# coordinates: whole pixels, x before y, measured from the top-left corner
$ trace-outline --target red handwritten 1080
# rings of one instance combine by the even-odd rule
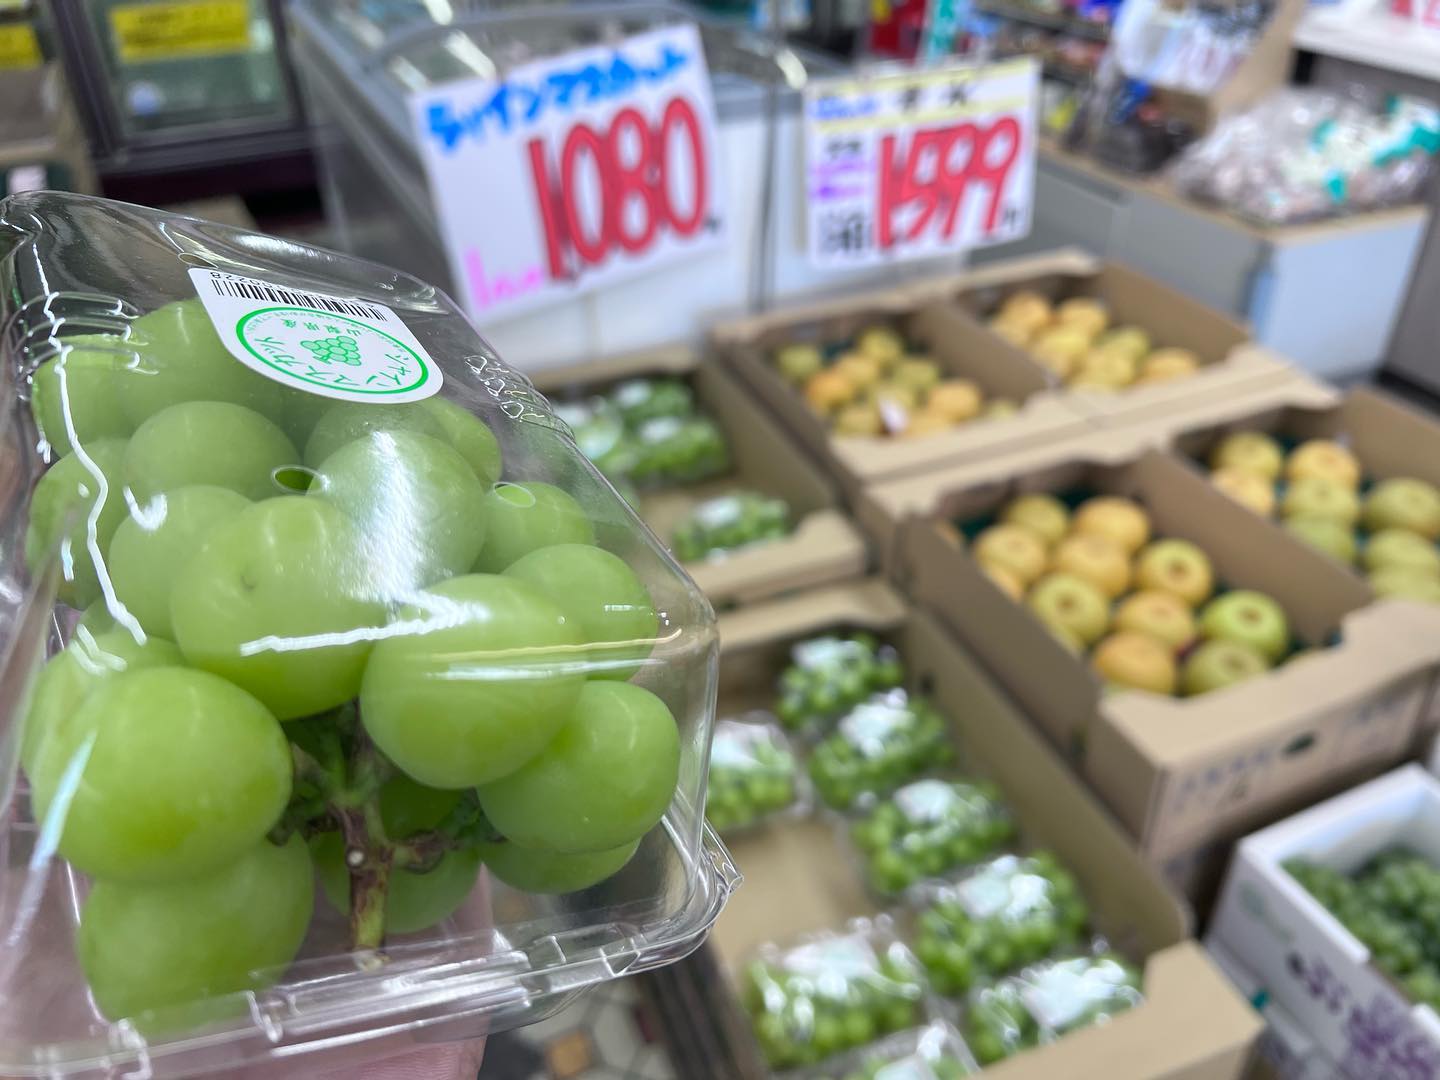
[[[631,106],[617,111],[603,133],[582,122],[570,128],[560,148],[558,163],[553,169],[542,138],[529,139],[527,149],[544,231],[549,275],[554,280],[571,279],[582,268],[600,264],[618,249],[633,255],[646,250],[666,228],[682,238],[694,235],[706,221],[708,212],[707,170],[701,126],[690,103],[682,98],[670,99],[653,130],[642,113]],[[672,191],[672,137],[686,140],[680,151],[688,151],[690,192],[677,204]],[[586,225],[579,196],[587,174],[599,177],[599,221]]]
[[[888,133],[881,140],[877,194],[876,239],[881,250],[919,238],[938,216],[942,239],[952,238],[968,192],[977,184],[989,189],[980,222],[986,236],[997,227],[1007,176],[1019,156],[1021,132],[1017,119],[1007,116],[983,126],[969,121],[941,128],[914,131],[906,148],[897,151],[897,135]],[[915,205],[909,226],[899,230],[895,217],[900,208]]]

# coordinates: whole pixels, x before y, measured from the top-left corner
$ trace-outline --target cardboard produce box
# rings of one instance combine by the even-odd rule
[[[958,282],[1007,280],[1011,275],[1030,275],[1054,261],[1050,258],[1018,260],[965,275],[925,280],[904,288],[836,298],[810,307],[786,309],[714,326],[711,340],[728,365],[807,447],[821,459],[851,494],[861,485],[910,474],[947,463],[984,458],[1014,447],[1037,444],[1086,429],[1085,417],[1063,399],[1044,370],[1027,356],[1017,358],[990,346],[991,332],[942,299]],[[986,400],[1004,399],[1019,405],[1018,411],[1009,417],[971,420],[945,431],[917,437],[837,435],[809,406],[800,390],[783,379],[773,360],[774,349],[790,343],[815,343],[826,349],[849,341],[857,332],[875,324],[893,327],[940,365],[946,378],[966,378],[980,385]],[[1060,256],[1065,266],[1076,255]]]
[[[1397,600],[1376,605],[1362,580],[1221,493],[1186,460],[1138,446],[1123,432],[1110,430],[983,465],[960,466],[868,491],[858,509],[867,525],[898,537],[890,564],[912,593],[940,614],[1058,746],[1081,762],[1085,776],[1138,840],[1147,859],[1169,866],[1174,881],[1198,899],[1222,867],[1225,842],[1401,759],[1412,745],[1440,655],[1440,610]],[[1106,693],[1087,661],[1064,648],[1028,609],[1009,598],[971,558],[957,523],[982,519],[1025,491],[1080,491],[1129,495],[1147,508],[1155,536],[1190,539],[1209,555],[1221,586],[1256,589],[1275,598],[1286,611],[1295,639],[1320,650],[1229,688],[1186,699],[1132,691]]]
[[[929,614],[907,606],[886,585],[871,581],[828,588],[721,616],[720,710],[726,714],[767,706],[793,640],[841,628],[865,628],[898,646],[911,688],[929,696],[950,721],[961,759],[960,770],[996,781],[1018,819],[1024,843],[1050,849],[1077,876],[1098,928],[1120,949],[1143,961],[1145,1002],[1099,1026],[1084,1029],[991,1066],[982,1075],[1000,1080],[1063,1077],[1148,1078],[1165,1076],[1238,1077],[1261,1024],[1189,937],[1189,914],[1138,857],[1128,840],[950,634]],[[781,822],[734,839],[729,846],[747,880],[710,935],[710,952],[733,981],[758,945],[826,929],[841,930],[849,919],[877,911],[844,842],[831,822]],[[754,1048],[741,1046],[731,1076],[751,1078],[765,1075]],[[734,1015],[714,1019],[725,1031],[749,1031]]]
[[[1429,1004],[1416,1004],[1375,963],[1370,950],[1285,869],[1286,862],[1299,857],[1349,876],[1385,849],[1400,846],[1440,866],[1440,781],[1417,765],[1408,765],[1248,837],[1238,844],[1207,939],[1220,954],[1237,958],[1255,984],[1255,993],[1276,1001],[1325,1055],[1350,1077],[1416,1077],[1440,1075],[1440,1018]]]
[[[675,527],[702,501],[743,487],[785,500],[790,509],[794,528],[791,535],[683,564],[715,606],[738,604],[860,574],[869,558],[862,536],[839,507],[834,486],[773,420],[754,405],[742,387],[712,363],[702,363],[693,349],[674,347],[608,359],[569,368],[549,368],[533,376],[538,389],[557,402],[594,395],[626,379],[669,375],[688,379],[700,410],[715,419],[726,434],[732,468],[724,475],[695,484],[640,491],[638,511],[668,547]]]
[[[1012,276],[1006,281],[964,282],[950,292],[954,303],[969,326],[970,345],[1007,364],[1036,363],[1029,349],[1008,342],[987,324],[1009,296],[1022,291],[1038,293],[1055,305],[1075,297],[1099,300],[1111,315],[1111,327],[1138,326],[1149,333],[1154,348],[1176,347],[1191,351],[1202,367],[1192,375],[1111,391],[1081,387],[1062,388],[1067,405],[1107,426],[1194,407],[1199,402],[1231,400],[1235,394],[1254,390],[1273,382],[1308,379],[1279,356],[1250,343],[1249,329],[1242,323],[1130,267],[1089,256],[1069,253],[1026,277]]]

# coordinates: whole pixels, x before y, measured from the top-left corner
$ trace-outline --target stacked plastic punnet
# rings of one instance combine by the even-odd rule
[[[0,321],[9,401],[3,426],[0,707],[0,1075],[188,1077],[238,1067],[313,1075],[345,1053],[371,1061],[396,1048],[477,1035],[539,1018],[588,985],[679,958],[701,941],[737,877],[703,822],[705,763],[714,711],[716,640],[710,607],[593,467],[526,381],[505,368],[442,293],[385,268],[233,229],[91,198],[37,193],[0,202]]]

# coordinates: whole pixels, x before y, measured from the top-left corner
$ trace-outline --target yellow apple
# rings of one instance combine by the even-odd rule
[[[1100,676],[1109,684],[1128,689],[1136,689],[1161,694],[1173,694],[1176,688],[1177,672],[1175,657],[1167,646],[1149,635],[1122,630],[1106,638],[1098,645],[1092,657],[1092,665]]]
[[[1091,342],[1105,330],[1109,323],[1109,315],[1104,303],[1091,298],[1079,297],[1064,301],[1057,309],[1055,317],[1057,322],[1082,331]]]
[[[1077,533],[1093,533],[1105,536],[1115,542],[1128,554],[1132,554],[1146,543],[1150,535],[1150,521],[1144,510],[1133,500],[1119,496],[1097,496],[1084,502],[1075,513],[1072,528]]]
[[[1213,572],[1209,558],[1193,543],[1181,539],[1171,538],[1150,543],[1140,554],[1135,565],[1135,579],[1137,587],[1171,592],[1193,608],[1203,603],[1212,594],[1214,583]]]
[[[1285,463],[1285,474],[1292,483],[1307,478],[1325,479],[1353,490],[1358,488],[1361,477],[1361,469],[1358,461],[1348,449],[1333,440],[1316,439],[1305,442],[1292,451]]]
[[[1155,383],[1188,377],[1195,374],[1200,368],[1200,359],[1191,351],[1183,348],[1161,348],[1151,353],[1141,362],[1137,383]]]
[[[1355,490],[1334,480],[1319,476],[1305,476],[1291,481],[1283,497],[1281,506],[1284,517],[1326,518],[1337,521],[1352,528],[1360,518],[1360,503]]]
[[[1080,533],[1062,540],[1055,549],[1051,564],[1052,570],[1073,574],[1089,581],[1108,597],[1112,599],[1121,595],[1128,589],[1130,581],[1130,567],[1127,553],[1114,540],[1097,533]]]
[[[1264,517],[1269,517],[1274,513],[1276,504],[1274,485],[1257,473],[1234,467],[1218,469],[1211,477],[1212,483],[1226,495]]]
[[[1069,512],[1062,501],[1049,493],[1037,492],[1021,496],[1008,504],[1001,513],[1001,521],[1029,529],[1037,535],[1048,547],[1052,547],[1063,539],[1069,528]]]
[[[958,423],[972,419],[980,413],[983,402],[983,396],[978,384],[966,379],[953,379],[940,382],[930,391],[926,399],[926,410],[937,412]]]
[[[1278,442],[1268,435],[1257,431],[1237,431],[1228,435],[1216,445],[1210,457],[1210,465],[1216,470],[1234,468],[1256,473],[1272,482],[1279,479],[1284,463],[1283,450]]]
[[[865,329],[857,336],[855,347],[861,353],[876,360],[881,366],[887,369],[893,366],[900,359],[904,352],[904,343],[900,335],[892,328],[884,326],[872,326]]]
[[[1026,587],[1045,571],[1047,556],[1045,545],[1035,534],[1017,525],[1000,524],[989,527],[976,536],[972,546],[972,553],[982,567],[996,566],[1009,573]]]
[[[1061,629],[1084,645],[1088,645],[1099,639],[1107,630],[1109,619],[1109,605],[1103,594],[1092,583],[1073,575],[1062,573],[1051,573],[1040,579],[1031,589],[1026,599],[1027,606],[1048,627]]]
[[[1117,629],[1150,635],[1160,641],[1172,650],[1178,651],[1194,640],[1197,632],[1196,620],[1190,607],[1175,594],[1162,590],[1148,589],[1134,593],[1121,602],[1115,611],[1114,624]]]

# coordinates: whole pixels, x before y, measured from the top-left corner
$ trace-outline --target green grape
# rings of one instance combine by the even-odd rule
[[[62,456],[73,449],[72,436],[84,445],[102,438],[129,436],[134,427],[120,407],[116,392],[118,382],[125,371],[124,343],[118,337],[95,334],[63,338],[63,352],[40,365],[31,377],[31,410],[42,437]]]
[[[178,573],[170,605],[177,642],[191,664],[224,676],[256,696],[282,720],[316,713],[341,704],[356,696],[375,632],[385,615],[368,578],[358,534],[348,518],[328,501],[298,496],[282,496],[258,502],[218,525]]]
[[[583,544],[561,544],[534,550],[508,566],[503,575],[529,583],[557,605],[589,645],[582,656],[590,677],[626,680],[635,674],[641,661],[648,657],[659,629],[658,616],[645,586],[622,559],[600,548]]]
[[[117,528],[109,548],[108,563],[116,597],[148,633],[174,637],[170,608],[172,589],[176,574],[201,546],[206,536],[220,523],[231,518],[251,504],[246,497],[228,488],[206,485],[181,486],[156,496],[135,509]]]
[[[35,801],[40,814],[55,818],[63,829],[57,848],[75,867],[102,878],[143,881],[173,880],[214,870],[259,841],[278,820],[290,796],[292,767],[289,745],[277,721],[257,699],[214,675],[185,668],[154,666],[102,679],[75,713],[62,719],[45,743],[36,775]]]
[[[76,625],[75,632],[78,633],[82,628],[93,634],[98,634],[115,628],[116,624],[105,600],[98,600],[86,607]]]
[[[480,847],[480,853],[486,866],[497,879],[514,889],[535,894],[564,894],[588,888],[611,877],[628,863],[641,843],[637,840],[610,850],[578,854],[564,854],[523,847],[511,842],[484,843]]]
[[[484,489],[460,453],[435,438],[404,431],[376,431],[344,445],[323,463],[309,494],[327,499],[345,511],[358,528],[383,597],[408,597],[414,590],[467,571],[480,551],[485,534]]]
[[[486,542],[473,569],[480,572],[500,573],[523,556],[537,549],[564,544],[593,544],[595,540],[593,525],[575,500],[559,488],[542,482],[498,483],[485,497],[487,524]]]
[[[706,801],[706,818],[721,833],[750,825],[793,804],[795,800],[798,767],[795,756],[780,733],[769,726],[722,719],[716,726],[712,741]]]
[[[153,637],[139,641],[128,632],[111,628],[97,632],[83,625],[83,619],[67,647],[51,659],[37,675],[30,697],[22,735],[21,762],[34,783],[44,742],[66,719],[76,712],[91,692],[111,678],[122,673],[143,668],[183,665],[183,657],[173,642]],[[64,756],[68,757],[76,747],[65,747]]]
[[[256,501],[276,493],[274,471],[298,462],[298,453],[280,428],[260,414],[242,406],[223,402],[195,401],[171,406],[154,414],[139,427],[128,443],[124,464],[125,478],[137,501],[143,502],[160,493],[186,485],[210,485],[228,488]]]
[[[303,450],[321,416],[337,402],[333,399],[294,387],[280,385],[280,401],[274,419],[298,449]]]
[[[672,535],[672,547],[676,558],[683,562],[690,562],[765,541],[783,538],[792,531],[789,507],[783,500],[755,491],[742,490],[707,500],[697,505],[675,528]]]
[[[365,672],[360,704],[364,726],[384,754],[413,778],[435,788],[463,788],[494,780],[516,770],[541,751],[570,716],[584,680],[583,666],[575,659],[583,638],[553,603],[527,583],[493,575],[471,575],[453,578],[424,592],[401,613],[376,646]]]
[[[245,406],[273,418],[279,415],[283,392],[281,385],[247,367],[226,350],[201,302],[196,298],[168,304],[135,320],[127,344],[138,356],[117,385],[119,405],[135,428],[166,407],[189,401],[219,401]]]
[[[474,887],[481,865],[481,853],[473,848],[446,852],[435,866],[421,873],[399,867],[392,871],[388,883],[385,912],[385,929],[388,934],[411,933],[433,926],[451,916],[464,902]],[[333,831],[320,834],[311,841],[311,851],[325,897],[341,914],[348,914],[350,882],[345,859],[345,845],[340,833]]]
[[[190,1005],[201,999],[272,985],[299,950],[313,911],[313,874],[304,842],[296,835],[283,847],[264,841],[230,859],[214,873],[159,885],[103,880],[94,884],[82,910],[76,945],[79,960],[100,1011],[114,1021],[151,1011]]]
[[[572,714],[541,753],[517,771],[479,789],[480,801],[489,820],[503,836],[524,846],[570,853],[592,852],[615,848],[639,838],[661,819],[674,792],[678,777],[679,737],[674,718],[661,698],[633,684],[594,680],[584,685]]]
[[[104,566],[104,556],[114,532],[127,514],[121,479],[126,443],[118,439],[99,439],[62,458],[41,477],[30,499],[28,526],[24,541],[25,564],[37,575],[58,549],[62,575],[59,593],[61,600],[76,608],[84,608],[102,596],[97,566]]]
[[[462,794],[457,790],[431,788],[416,782],[401,772],[388,779],[379,792],[379,804],[382,822],[389,838],[393,840],[403,840],[417,833],[431,830],[439,826],[460,802]]]
[[[502,456],[498,441],[488,425],[459,404],[438,396],[425,399],[423,406],[439,424],[447,442],[461,454],[482,484],[488,488],[500,479],[502,468]]]
[[[434,413],[423,408],[421,403],[381,405],[364,403],[330,402],[315,424],[304,449],[304,463],[312,467],[319,468],[336,452],[349,443],[379,431],[406,431],[446,441],[445,429]]]

